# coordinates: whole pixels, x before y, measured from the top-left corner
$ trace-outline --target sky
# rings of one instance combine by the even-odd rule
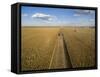
[[[40,7],[23,6],[22,6],[21,9],[21,22],[22,20],[21,25],[24,26],[95,26],[95,12],[94,10],[90,10],[76,9],[69,9],[65,8],[67,9],[56,8]]]

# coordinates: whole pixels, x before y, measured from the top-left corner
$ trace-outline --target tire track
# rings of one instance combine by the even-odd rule
[[[72,68],[72,65],[69,54],[68,53],[67,45],[66,44],[62,33],[61,32],[57,34],[59,35],[56,37],[58,37],[56,42],[55,45],[54,49],[53,50],[50,62],[49,67],[49,69],[53,69],[62,68]]]
[[[71,68],[72,68],[72,64],[71,59],[68,52],[67,43],[65,41],[63,34],[62,35],[63,43],[65,55],[67,62],[66,60],[66,65],[70,66],[68,67]]]
[[[55,45],[55,46],[53,50],[53,51],[50,62],[49,67],[50,70],[52,64],[54,55],[56,50],[56,44]],[[57,39],[56,43],[58,42],[58,41]]]

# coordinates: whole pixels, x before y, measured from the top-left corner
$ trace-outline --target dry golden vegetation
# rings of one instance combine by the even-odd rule
[[[21,58],[22,62],[21,65],[22,63],[22,70],[35,70],[44,69],[48,69],[49,63],[50,63],[51,55],[53,51],[53,48],[55,44],[57,32],[60,30],[57,28],[31,28],[23,27],[22,30],[22,50],[21,54],[22,54]]]
[[[22,45],[21,57],[21,61],[22,71],[29,70],[35,70],[48,69],[48,68],[50,61],[51,57],[54,47],[57,37],[58,33],[60,29],[61,28],[42,28],[22,27],[22,37],[21,41]],[[61,30],[64,35],[64,38],[66,42],[68,50],[69,55],[73,66],[73,68],[80,67],[89,67],[94,66],[95,62],[95,29],[93,28],[80,28],[68,27],[68,28],[66,27]]]
[[[67,44],[68,52],[70,56],[71,61],[73,66],[73,68],[80,67],[93,67],[95,63],[95,29],[93,28],[64,28],[63,31],[64,36]]]

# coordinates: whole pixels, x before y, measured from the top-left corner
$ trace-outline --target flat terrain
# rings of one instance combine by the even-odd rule
[[[93,28],[64,28],[63,31],[64,36],[67,44],[68,52],[70,56],[73,68],[80,67],[89,67],[94,66],[95,62],[95,29]]]
[[[67,68],[71,68],[72,66],[70,62],[69,55],[67,52],[69,51],[66,49],[65,48],[63,36],[62,34],[58,32],[58,37],[56,41],[54,49],[52,55],[51,61],[49,67],[49,69],[58,69]]]
[[[95,29],[93,28],[80,28],[68,27],[60,29],[61,28],[42,28],[26,27],[22,27],[22,36],[21,43],[22,41],[21,62],[22,60],[21,67],[22,65],[22,70],[33,70],[50,69],[70,68],[83,67],[90,67],[94,66],[95,62]],[[62,33],[64,35],[62,35],[58,33]]]
[[[32,69],[36,70],[43,69],[48,69],[50,62],[51,58],[54,48],[57,37],[57,34],[59,30],[58,28],[22,28],[22,53],[21,51],[22,55],[21,57],[22,59],[22,70],[34,70]]]

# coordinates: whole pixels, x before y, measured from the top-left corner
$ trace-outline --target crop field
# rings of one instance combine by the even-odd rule
[[[63,31],[64,36],[67,44],[68,52],[69,53],[73,68],[82,67],[93,67],[95,64],[95,29],[93,28],[64,28]]]
[[[72,68],[83,67],[91,67],[95,65],[95,30],[94,28],[90,28],[84,27],[86,28],[77,27],[73,28],[75,27],[66,27],[61,29],[59,28],[43,28],[45,27],[40,28],[34,27],[36,28],[32,27],[22,27],[21,34],[22,34],[21,39],[21,65],[22,69],[21,69],[22,71],[29,70],[36,70],[49,69],[49,66],[52,58],[52,62],[54,65],[52,57],[52,53],[54,52],[54,47],[55,47],[59,32],[61,32],[63,34],[68,51],[68,55],[69,54],[72,65]],[[54,55],[54,57],[56,53],[59,49],[56,47]],[[59,57],[60,58],[62,56],[59,56]],[[60,51],[59,53],[60,55]]]
[[[51,56],[54,46],[56,39],[57,32],[59,31],[59,28],[27,28],[23,27],[22,30],[22,50],[21,55],[22,61],[21,65],[22,63],[22,70],[35,70],[44,69],[48,69],[49,64],[51,57]]]

